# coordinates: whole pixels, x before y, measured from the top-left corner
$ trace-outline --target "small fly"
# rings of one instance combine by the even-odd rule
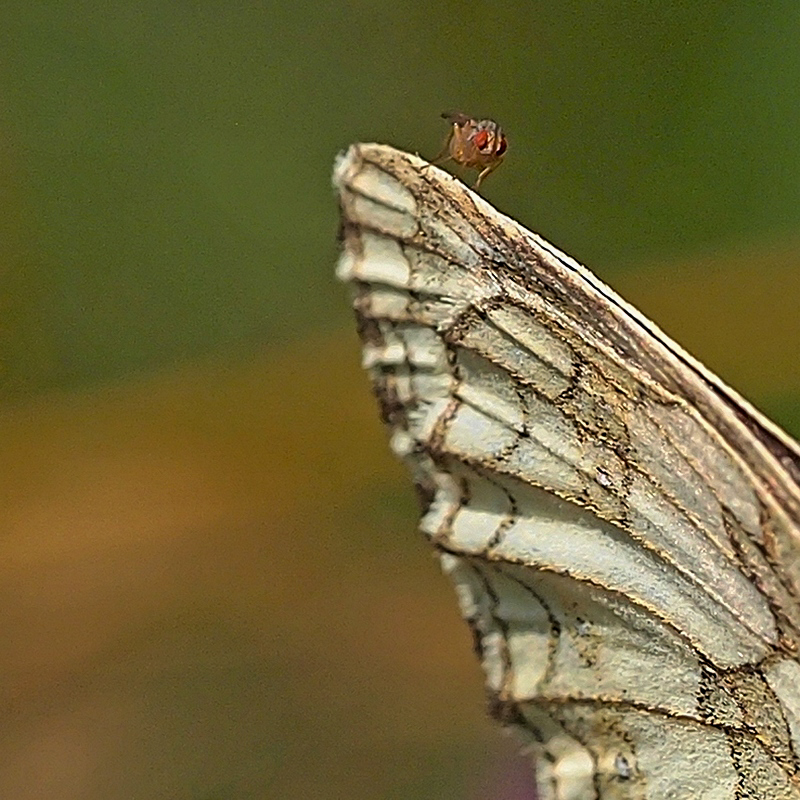
[[[502,163],[507,147],[507,141],[504,133],[497,123],[488,119],[478,120],[460,112],[448,111],[440,115],[451,124],[451,130],[444,147],[433,163],[437,162],[447,154],[443,161],[452,160],[457,164],[472,169],[480,170],[474,188],[478,189],[482,181]]]

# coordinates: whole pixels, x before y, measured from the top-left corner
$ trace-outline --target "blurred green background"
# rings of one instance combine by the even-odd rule
[[[511,2],[492,3],[139,3],[66,1],[7,4],[0,12],[0,531],[1,794],[2,798],[223,800],[249,798],[520,798],[511,746],[484,718],[482,681],[451,592],[414,527],[416,512],[406,476],[390,459],[360,363],[346,292],[334,279],[336,211],[329,177],[334,155],[354,140],[382,140],[432,157],[447,131],[438,113],[450,107],[498,119],[509,134],[509,157],[484,188],[487,199],[589,265],[719,374],[795,433],[800,432],[797,299],[800,295],[800,8],[797,3]]]

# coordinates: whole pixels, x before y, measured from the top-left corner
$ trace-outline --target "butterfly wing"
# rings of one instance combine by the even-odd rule
[[[338,162],[334,177],[342,208],[342,252],[337,275],[351,285],[365,363],[391,435],[391,448],[410,468],[424,508],[420,528],[433,544],[456,587],[463,615],[472,628],[486,675],[492,713],[532,745],[543,798],[800,798],[800,665],[796,659],[800,630],[798,446],[579,264],[496,210],[444,173],[412,156],[382,145],[355,145]]]

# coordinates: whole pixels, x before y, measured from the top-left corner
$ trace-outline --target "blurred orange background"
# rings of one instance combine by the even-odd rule
[[[251,798],[513,798],[514,746],[485,719],[482,678],[450,589],[415,526],[414,495],[402,469],[392,461],[363,375],[345,288],[334,283],[336,208],[329,177],[335,152],[355,140],[382,140],[433,155],[446,132],[437,113],[450,106],[499,119],[509,133],[509,156],[484,187],[487,198],[587,264],[720,375],[793,431],[800,432],[797,304],[800,288],[800,161],[797,148],[798,16],[789,2],[756,10],[651,8],[647,17],[613,3],[519,4],[468,7],[452,4],[241,6],[69,2],[0,11],[0,190],[4,211],[0,225],[0,542],[1,798],[200,800]]]

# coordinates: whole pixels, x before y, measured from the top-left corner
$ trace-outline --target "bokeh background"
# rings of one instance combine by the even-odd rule
[[[800,433],[800,318],[800,7],[795,0],[762,3],[552,2],[238,2],[30,1],[0,8],[0,795],[9,800],[228,800],[272,798],[530,798],[511,744],[485,720],[482,680],[450,589],[414,526],[417,512],[406,476],[391,460],[363,374],[345,289],[333,280],[337,219],[329,172],[336,152],[356,140],[379,140],[433,156],[447,132],[438,112],[452,107],[498,119],[510,135],[509,157],[484,187],[487,199],[586,263],[728,381],[792,431]]]

